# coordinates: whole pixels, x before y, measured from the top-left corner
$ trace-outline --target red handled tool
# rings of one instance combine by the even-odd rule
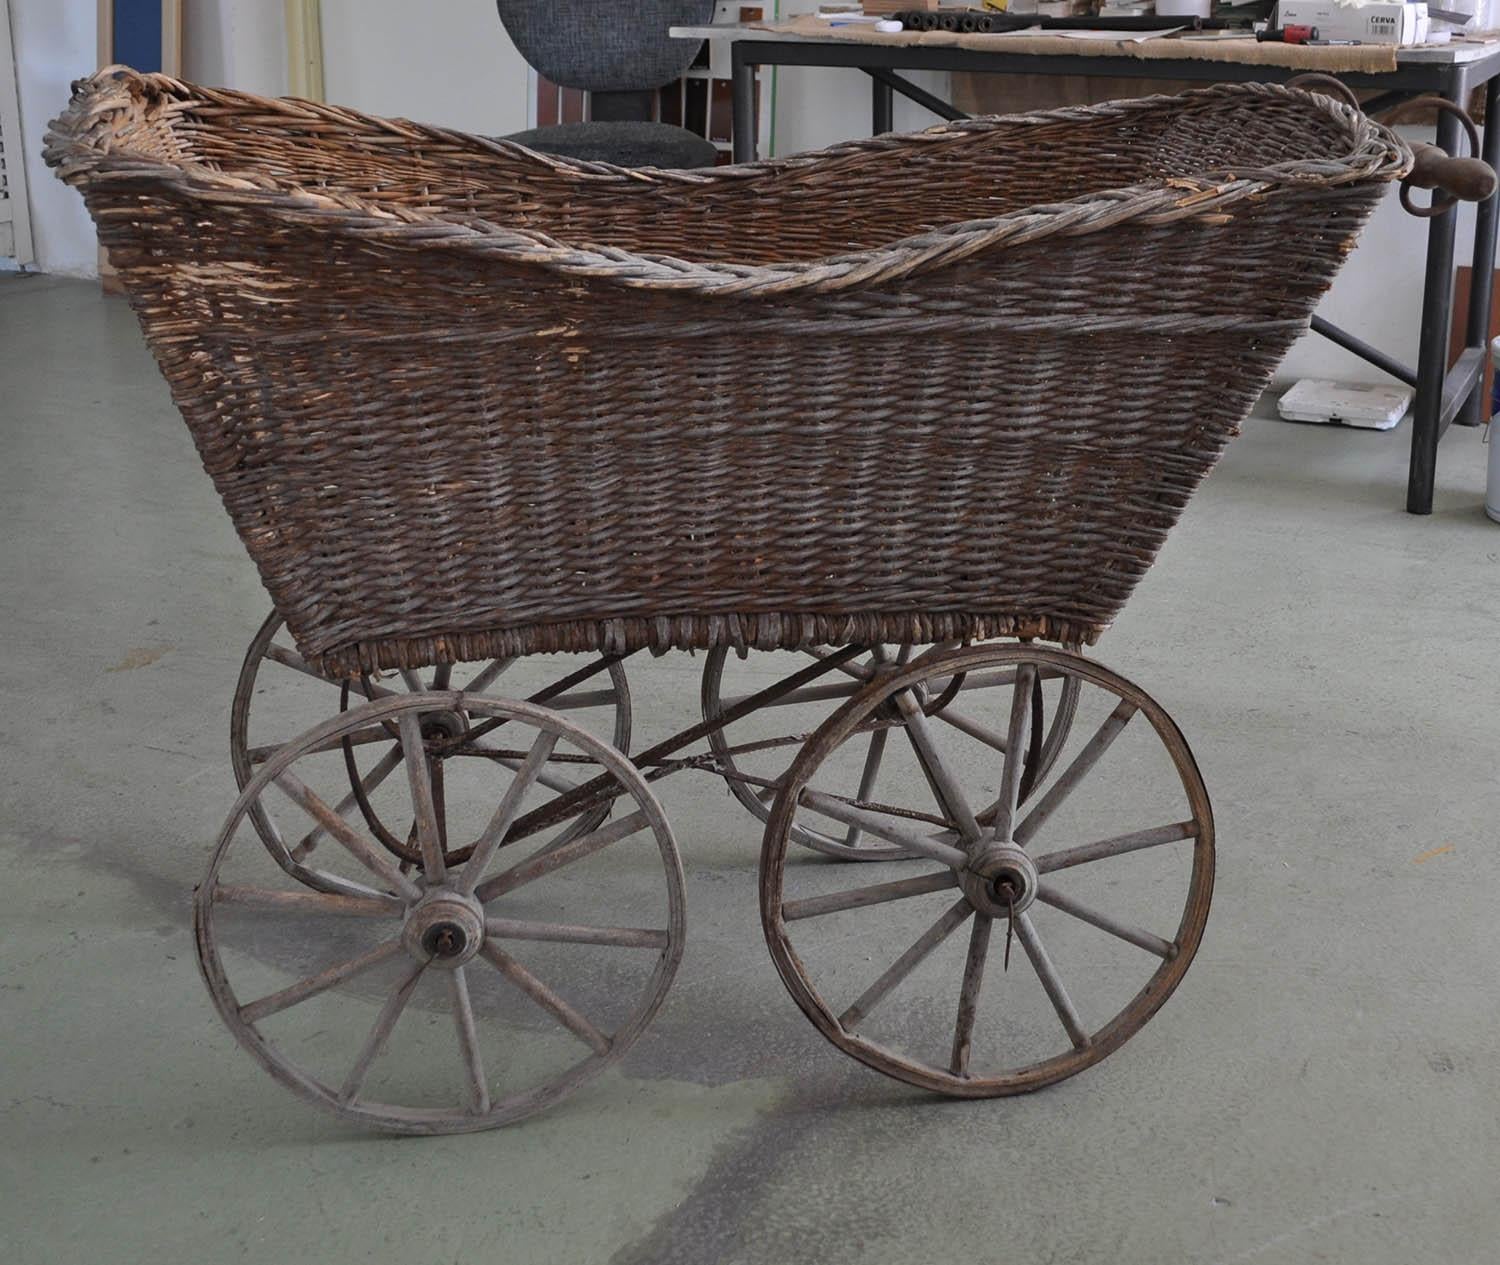
[[[1306,25],[1291,24],[1277,29],[1257,32],[1256,36],[1257,42],[1283,42],[1291,44],[1304,44],[1319,39],[1318,28]]]

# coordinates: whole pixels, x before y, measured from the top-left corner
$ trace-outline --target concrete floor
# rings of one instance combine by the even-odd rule
[[[0,1259],[7,1262],[454,1261],[884,1265],[957,1261],[1444,1265],[1500,1260],[1500,1013],[1494,965],[1500,960],[1496,644],[1500,530],[1481,515],[1483,453],[1477,433],[1455,430],[1440,449],[1437,513],[1423,521],[1402,514],[1406,437],[1252,422],[1193,506],[1098,657],[1157,694],[1192,740],[1218,812],[1220,876],[1204,948],[1175,998],[1131,1043],[1090,1072],[1028,1098],[976,1103],[939,1102],[875,1075],[825,1046],[787,998],[764,955],[754,905],[757,828],[699,779],[664,784],[663,797],[689,861],[690,948],[661,1018],[620,1068],[550,1113],[501,1132],[432,1141],[365,1136],[291,1098],[241,1054],[206,1003],[188,934],[189,896],[233,792],[222,734],[238,661],[267,604],[124,307],[84,284],[0,277],[0,580],[5,600],[0,837],[8,879],[0,896]],[[695,717],[698,662],[679,656],[631,668],[638,706],[657,734]]]

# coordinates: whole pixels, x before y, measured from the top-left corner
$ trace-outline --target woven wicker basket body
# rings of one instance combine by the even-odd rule
[[[1386,183],[1409,168],[1410,151],[1387,131],[1327,99],[1272,86],[1218,87],[1170,97],[961,124],[757,166],[682,173],[636,173],[548,158],[515,146],[307,103],[272,101],[114,69],[82,83],[49,137],[48,158],[84,195],[211,477],[302,652],[334,672],[559,649],[757,646],[1019,634],[1092,641],[1115,615],[1325,290]]]

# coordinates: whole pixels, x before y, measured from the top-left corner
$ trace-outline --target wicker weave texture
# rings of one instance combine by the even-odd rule
[[[750,166],[693,172],[634,172],[546,157],[514,145],[308,103],[270,100],[114,69],[76,85],[73,104],[49,134],[47,158],[84,195],[211,477],[302,652],[333,672],[562,649],[758,646],[1020,634],[1091,642],[1111,622],[1324,292],[1386,183],[1408,170],[1411,153],[1394,135],[1335,101],[1272,85],[1218,86],[1175,96],[968,122]]]

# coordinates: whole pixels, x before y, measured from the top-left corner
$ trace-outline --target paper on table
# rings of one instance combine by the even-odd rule
[[[1055,37],[1071,39],[1099,40],[1121,42],[1141,42],[1173,34],[1187,28],[1180,26],[1148,31],[1129,31],[1098,29],[1064,29],[1037,27],[999,33],[1007,37]]]

